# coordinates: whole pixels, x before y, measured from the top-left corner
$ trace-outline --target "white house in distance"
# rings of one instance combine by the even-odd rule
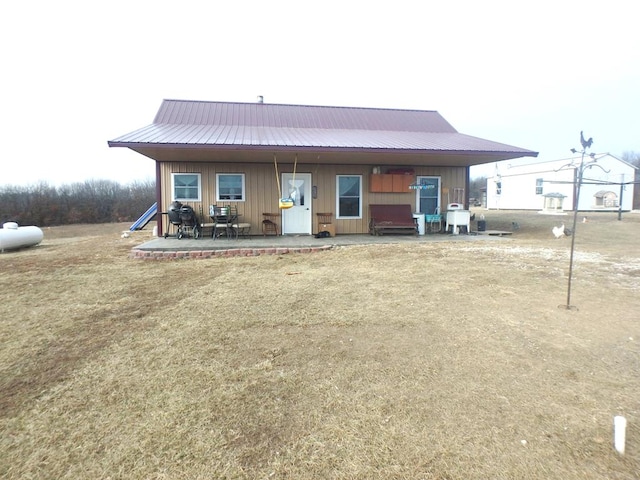
[[[497,162],[494,175],[487,178],[486,197],[483,203],[487,209],[539,210],[543,213],[560,213],[573,210],[578,173],[578,168],[581,162],[581,155],[568,158],[543,162],[531,162],[514,164],[510,161]],[[594,165],[584,169],[579,201],[578,210],[582,211],[631,210],[633,205],[634,181],[636,167],[609,154],[585,155],[584,165]]]

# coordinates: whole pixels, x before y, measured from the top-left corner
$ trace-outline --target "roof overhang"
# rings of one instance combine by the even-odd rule
[[[300,164],[312,164],[397,165],[459,167],[467,167],[527,156],[537,156],[537,152],[510,151],[433,151],[417,150],[373,149],[289,147],[222,146],[178,145],[151,145],[108,142],[110,147],[126,147],[158,162],[195,162],[218,163],[271,163],[275,154],[279,162],[293,162],[296,155]]]

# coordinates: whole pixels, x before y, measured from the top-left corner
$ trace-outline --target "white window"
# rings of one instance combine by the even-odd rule
[[[537,178],[536,181],[536,189],[535,191],[536,195],[542,195],[543,193],[543,178]]]
[[[336,188],[337,194],[336,203],[337,218],[346,218],[357,219],[362,217],[362,175],[337,175],[336,179],[337,183]]]
[[[201,201],[201,174],[197,173],[172,173],[171,175],[173,200],[182,201]]]
[[[245,201],[245,174],[216,174],[216,190],[217,194],[216,199],[218,201]]]

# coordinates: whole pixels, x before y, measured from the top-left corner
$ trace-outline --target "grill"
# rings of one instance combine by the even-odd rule
[[[172,202],[167,211],[169,222],[177,228],[176,237],[180,239],[186,236],[196,238],[196,239],[200,237],[201,229],[197,216],[191,206],[187,205],[183,205],[179,202],[176,201]],[[165,233],[165,238],[168,238],[168,233]]]

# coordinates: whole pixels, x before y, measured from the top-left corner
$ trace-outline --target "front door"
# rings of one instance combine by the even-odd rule
[[[417,184],[421,187],[416,190],[416,211],[427,214],[433,215],[440,206],[440,190],[441,192],[440,185],[441,180],[440,177],[418,176],[417,179]]]
[[[310,235],[312,232],[312,218],[311,205],[312,201],[311,190],[311,174],[305,173],[296,173],[295,176],[291,173],[282,173],[282,195],[285,199],[289,197],[293,199],[294,205],[290,208],[281,210],[282,214],[282,230],[283,234],[301,234]]]

